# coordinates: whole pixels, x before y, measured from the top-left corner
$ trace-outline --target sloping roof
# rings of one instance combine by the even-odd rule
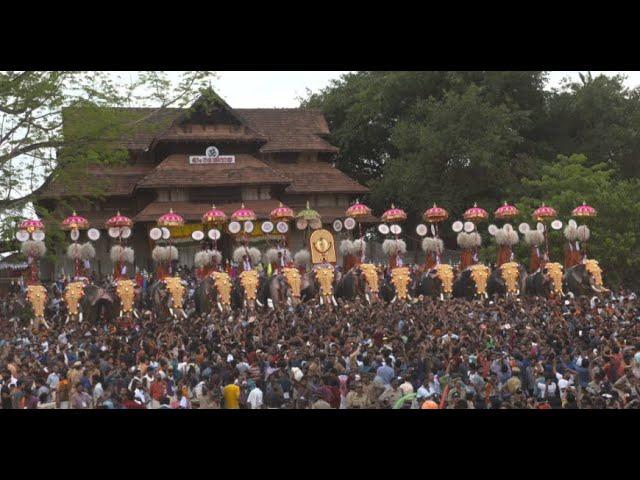
[[[137,166],[125,166],[109,167],[108,170],[97,167],[89,168],[89,178],[84,177],[80,179],[65,181],[54,179],[44,188],[38,197],[43,199],[64,197],[69,196],[91,196],[95,191],[95,185],[99,185],[104,190],[105,195],[114,196],[128,196],[132,194],[137,183],[153,170],[153,166],[135,165]]]
[[[339,149],[325,141],[321,136],[330,134],[329,129],[323,114],[319,110],[303,109],[236,109],[235,112],[245,119],[247,124],[255,130],[265,135],[268,139],[267,143],[261,147],[260,151],[264,153],[276,152],[316,151],[320,152],[337,153]]]
[[[110,108],[105,110],[112,112],[114,121],[120,121],[128,127],[126,129],[127,133],[122,133],[118,146],[132,150],[146,150],[155,136],[168,129],[173,123],[177,119],[184,113],[184,109],[172,108]],[[71,125],[75,121],[83,121],[83,109],[70,107],[63,109],[63,132],[66,136]]]
[[[135,222],[155,222],[162,215],[166,213],[171,209],[176,213],[180,215],[187,221],[200,221],[203,214],[212,208],[210,203],[192,202],[158,202],[156,201],[149,204],[133,218]],[[245,207],[254,210],[259,219],[264,219],[268,218],[271,211],[279,206],[280,202],[274,199],[264,200],[247,201],[243,202]],[[235,211],[241,208],[242,203],[238,203],[216,204],[216,207],[224,212],[229,216]]]
[[[272,168],[291,180],[291,184],[285,190],[286,193],[367,193],[370,189],[360,184],[332,165],[326,162],[322,161],[295,163],[286,163],[274,161],[264,161]]]
[[[305,151],[338,152],[337,148],[331,145],[322,138],[330,133],[324,115],[319,110],[305,109],[281,109],[273,108],[271,109],[232,109],[231,112],[243,121],[248,130],[241,136],[230,136],[229,140],[236,139],[267,142],[261,147],[261,152],[286,152]],[[119,117],[131,127],[126,129],[131,132],[122,136],[121,147],[133,150],[147,150],[156,138],[173,139],[171,130],[174,123],[183,119],[190,109],[165,108],[161,109],[147,108],[113,108],[114,118]],[[75,119],[81,120],[81,108],[68,108],[63,111],[65,126]],[[184,135],[180,135],[180,139],[187,139]]]
[[[188,154],[174,154],[169,156],[164,160],[150,173],[138,183],[138,188],[152,188],[176,186],[184,187],[207,186],[222,186],[262,184],[290,184],[290,180],[267,164],[248,154],[240,154],[235,156],[235,164],[193,165],[189,163]]]

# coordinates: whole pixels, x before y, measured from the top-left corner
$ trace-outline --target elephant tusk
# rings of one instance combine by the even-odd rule
[[[397,296],[394,296],[392,300],[391,299],[391,303],[395,303],[395,302],[397,298]]]
[[[333,295],[331,296],[332,302],[336,308],[338,305],[338,304],[334,296]]]
[[[66,317],[65,326],[69,321],[70,317],[68,314]]]
[[[260,301],[256,299],[255,302],[256,302],[258,306],[262,307],[264,306]],[[269,298],[268,300],[270,300]]]
[[[440,295],[441,302],[442,301],[444,301],[444,296],[442,292]]]
[[[139,316],[136,310],[134,308],[133,313],[133,315],[137,318],[135,319],[139,319]]]
[[[188,317],[185,311],[183,309],[182,312],[183,316],[186,320]]]
[[[321,294],[320,299],[320,305],[324,305],[323,298]]]
[[[218,309],[219,309],[221,313],[223,311],[222,306],[220,302],[217,302]]]
[[[369,294],[366,293],[365,296],[366,299],[369,304],[371,304],[371,296],[370,298]]]
[[[170,315],[173,317],[175,317],[174,312],[172,308],[169,308]]]

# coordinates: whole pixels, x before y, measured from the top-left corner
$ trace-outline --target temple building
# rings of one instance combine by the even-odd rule
[[[83,194],[83,186],[63,184],[53,180],[39,196],[38,203],[52,211],[60,208],[60,218],[70,214],[73,206],[78,214],[88,219],[91,227],[101,229],[100,239],[94,243],[96,250],[93,270],[100,274],[110,273],[114,269],[108,253],[112,242],[105,229],[105,221],[119,212],[133,219],[134,225],[129,243],[135,250],[135,264],[138,269],[152,270],[150,230],[160,216],[172,210],[184,218],[185,226],[171,229],[172,242],[178,247],[181,264],[192,265],[195,254],[202,246],[190,237],[193,230],[202,229],[201,216],[214,205],[229,216],[243,204],[258,216],[250,241],[263,249],[278,238],[276,234],[264,235],[260,225],[281,202],[297,212],[308,204],[320,213],[323,224],[329,225],[337,218],[344,217],[345,210],[356,198],[369,191],[332,165],[338,149],[327,141],[329,130],[323,114],[319,111],[304,109],[233,109],[211,90],[189,109],[121,109],[124,114],[149,115],[141,126],[125,138],[120,146],[129,152],[127,164],[90,169],[92,181],[100,182],[105,192],[98,198],[80,201],[71,199]],[[287,238],[288,247],[294,252],[303,247],[303,234],[292,221]],[[226,258],[230,257],[235,241],[225,226],[218,247]],[[43,265],[43,277],[48,278],[62,269],[68,273],[72,271],[71,262],[65,259],[55,265]],[[85,232],[80,241],[87,241]],[[66,205],[62,211],[61,199]]]

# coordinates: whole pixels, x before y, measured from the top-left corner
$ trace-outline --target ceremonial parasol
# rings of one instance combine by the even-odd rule
[[[176,213],[171,208],[169,212],[161,216],[157,221],[157,225],[161,227],[175,227],[184,225],[184,221],[183,217]]]
[[[596,209],[588,205],[583,201],[582,205],[581,205],[572,210],[572,216],[585,220],[593,218],[597,216],[597,213]],[[586,259],[587,253],[587,241],[586,239],[583,241],[584,245],[584,256]]]
[[[482,208],[477,206],[475,202],[473,207],[468,209],[463,215],[463,219],[473,222],[474,224],[488,219],[488,213]]]
[[[572,210],[572,216],[580,218],[591,218],[597,216],[597,212],[596,209],[586,204],[586,202],[584,202],[579,206]]]
[[[498,208],[494,213],[495,218],[502,220],[510,220],[518,216],[519,212],[515,206],[509,204],[505,201],[503,205]]]
[[[74,210],[72,215],[68,217],[62,222],[61,227],[64,230],[84,230],[88,228],[89,224],[87,219],[78,215]]]
[[[537,221],[542,222],[548,221],[553,219],[557,217],[557,212],[552,207],[546,206],[544,202],[539,208],[534,211],[533,215],[533,219]]]
[[[275,222],[279,221],[283,221],[287,222],[291,220],[295,217],[293,210],[285,206],[284,206],[281,201],[278,207],[271,211],[270,216],[271,220]]]
[[[346,216],[351,218],[358,219],[367,216],[371,214],[371,209],[367,206],[358,202],[348,208],[346,212]]]
[[[169,212],[163,215],[158,219],[157,224],[160,227],[176,227],[184,225],[184,221],[183,217],[176,213],[174,213],[171,207]],[[171,237],[169,236],[168,240],[170,256],[169,257],[169,274],[172,275],[171,242]]]
[[[37,219],[26,219],[21,222],[19,226],[19,230],[24,230],[30,233],[37,231],[43,230],[44,226],[41,220]]]
[[[244,203],[242,203],[241,208],[233,212],[231,216],[231,220],[239,222],[250,221],[255,221],[257,217],[254,211],[250,209],[245,207]]]
[[[435,202],[432,207],[426,210],[423,215],[424,220],[430,223],[439,223],[447,219],[449,215],[447,211],[440,207],[438,207]]]
[[[204,213],[201,219],[202,223],[206,225],[219,225],[223,224],[227,221],[227,217],[225,213],[221,210],[216,208],[213,204],[211,209]]]
[[[306,203],[306,208],[300,211],[296,214],[296,218],[297,228],[305,231],[305,239],[309,231],[310,228],[320,228],[322,224],[321,219],[321,215],[315,210],[310,207],[309,200]]]
[[[544,224],[545,224],[544,229],[545,249],[548,258],[549,253],[548,236],[547,228],[545,223],[550,220],[552,220],[557,217],[557,212],[552,207],[546,206],[544,201],[541,206],[533,212],[533,219]]]
[[[133,225],[133,221],[128,217],[121,215],[119,210],[116,215],[108,219],[105,223],[106,228],[125,227],[129,227],[129,228]]]
[[[274,222],[285,222],[287,223],[292,220],[295,216],[294,211],[288,207],[284,206],[282,202],[280,202],[278,207],[274,209],[270,212],[270,219]],[[286,246],[286,238],[285,233],[281,233],[281,239]]]
[[[346,211],[346,216],[358,220],[371,214],[371,209],[367,206],[363,204],[356,200],[356,203],[348,208]],[[362,225],[360,221],[358,221],[359,231],[360,235],[360,239],[362,240],[363,234],[362,229]],[[361,242],[361,245],[364,245],[364,242]]]
[[[407,219],[407,215],[402,209],[396,208],[392,203],[391,209],[384,212],[381,218],[385,222],[401,222]]]

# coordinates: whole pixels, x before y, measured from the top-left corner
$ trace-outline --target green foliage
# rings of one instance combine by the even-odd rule
[[[0,214],[4,224],[0,231],[1,241],[13,238],[15,223],[11,218],[23,215],[23,210],[30,205],[31,200],[52,181],[83,197],[98,197],[104,192],[102,183],[88,181],[90,171],[124,162],[129,154],[117,145],[132,135],[141,124],[154,124],[148,120],[158,108],[191,104],[211,76],[211,72],[184,72],[177,81],[170,79],[166,72],[138,72],[134,77],[126,79],[115,77],[107,72],[55,71],[0,71]],[[152,107],[152,112],[133,109],[125,113],[112,107],[132,107]],[[46,217],[49,213],[39,210],[40,215]]]
[[[590,257],[600,259],[607,282],[640,285],[639,203],[640,153],[640,89],[626,89],[621,76],[581,76],[580,82],[565,82],[559,89],[545,90],[546,72],[479,72],[356,72],[344,76],[319,93],[309,95],[302,105],[320,109],[325,113],[332,132],[330,140],[341,149],[336,161],[337,166],[372,187],[371,195],[365,200],[379,213],[392,202],[408,211],[411,228],[423,211],[435,201],[449,210],[454,220],[475,202],[491,213],[505,200],[516,203],[523,214],[513,224],[526,221],[533,225],[530,214],[544,200],[554,207],[565,222],[573,208],[585,201],[598,209],[599,215],[592,225],[592,240],[589,244]],[[563,232],[550,231],[551,258],[562,258]],[[485,242],[480,254],[484,261],[495,261],[495,246],[482,226]],[[528,258],[528,248],[522,242],[514,249],[520,259]],[[448,226],[442,230],[449,246],[456,244]]]
[[[588,244],[588,253],[590,258],[598,259],[605,272],[605,279],[608,284],[638,284],[640,280],[640,183],[639,179],[620,180],[614,175],[614,171],[601,164],[590,166],[586,156],[573,154],[569,157],[558,155],[557,162],[544,166],[540,179],[534,180],[523,179],[523,183],[530,193],[517,205],[522,211],[531,212],[544,201],[556,209],[560,218],[566,221],[571,215],[571,211],[583,201],[597,209],[598,215],[594,220],[575,220],[580,224],[587,224],[591,231],[591,238]],[[554,232],[549,240],[553,247],[552,258],[562,258],[562,246],[564,238],[560,232]]]

